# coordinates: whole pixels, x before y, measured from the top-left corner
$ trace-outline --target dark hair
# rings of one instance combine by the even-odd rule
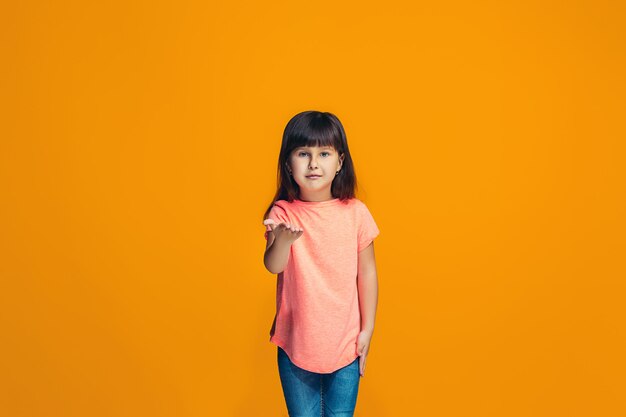
[[[354,198],[357,187],[353,162],[351,158],[343,125],[335,115],[329,112],[311,111],[303,111],[291,118],[284,130],[277,168],[277,190],[272,202],[265,212],[264,217],[265,221],[275,202],[279,200],[286,200],[291,202],[295,199],[299,199],[299,186],[288,173],[287,162],[292,151],[298,147],[331,146],[340,154],[345,154],[341,169],[333,180],[331,187],[331,195],[342,200]]]

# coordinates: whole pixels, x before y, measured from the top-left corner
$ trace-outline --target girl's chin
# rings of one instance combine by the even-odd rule
[[[321,185],[315,184],[304,184],[300,185],[299,183],[299,187],[302,189],[313,190],[320,190],[326,188],[327,186],[320,184]]]

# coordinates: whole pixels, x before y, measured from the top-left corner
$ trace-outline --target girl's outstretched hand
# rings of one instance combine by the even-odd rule
[[[359,334],[357,340],[357,354],[360,356],[359,361],[359,370],[361,377],[363,377],[365,368],[366,359],[369,349],[372,333],[371,331],[363,330]]]
[[[267,219],[262,223],[265,225],[270,225],[270,227],[275,236],[276,239],[288,239],[288,241],[292,242],[299,238],[303,233],[303,229],[294,225],[287,223],[281,223],[276,225],[273,219]]]

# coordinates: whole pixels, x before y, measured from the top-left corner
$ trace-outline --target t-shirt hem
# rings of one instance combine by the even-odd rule
[[[352,363],[355,359],[359,357],[359,355],[355,353],[353,357],[347,362],[343,364],[340,364],[340,366],[333,370],[327,370],[316,368],[318,369],[311,368],[305,365],[295,361],[292,358],[292,356],[286,347],[287,345],[273,336],[270,338],[270,342],[282,348],[285,352],[293,364],[297,366],[302,369],[306,370],[310,372],[321,373],[327,374],[332,373]]]

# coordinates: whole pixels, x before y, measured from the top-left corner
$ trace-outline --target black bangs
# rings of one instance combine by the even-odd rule
[[[312,114],[310,118],[305,118],[296,125],[292,134],[292,149],[304,146],[311,147],[318,146],[316,147],[331,146],[341,153],[342,149],[342,133],[333,122],[327,117],[320,117]]]

